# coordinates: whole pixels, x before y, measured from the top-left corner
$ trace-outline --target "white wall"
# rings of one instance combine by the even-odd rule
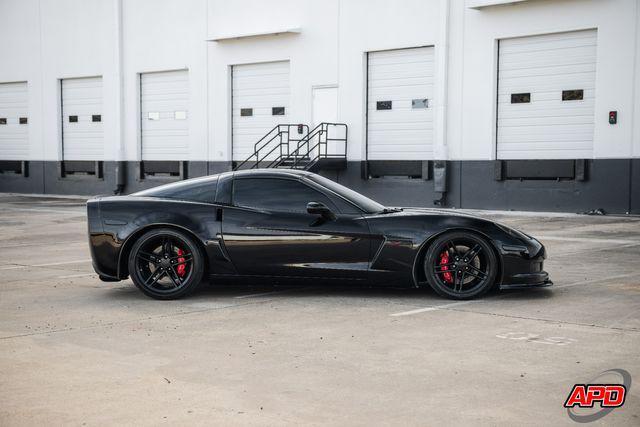
[[[189,74],[190,96],[188,111],[189,141],[189,160],[206,160],[208,156],[207,107],[208,109],[207,94],[208,81],[207,74],[207,44],[206,40],[207,16],[207,0],[183,0],[179,1],[163,0],[123,0],[123,68],[125,101],[124,106],[124,120],[125,160],[140,160],[140,120],[139,73],[187,69]]]
[[[462,35],[462,54],[454,55],[463,58],[463,75],[459,89],[461,96],[461,133],[449,141],[453,159],[495,159],[495,88],[497,52],[496,40],[503,38],[593,28],[598,28],[594,149],[594,157],[599,158],[630,157],[632,152],[633,106],[634,102],[633,85],[638,73],[634,69],[638,2],[634,0],[540,0],[519,3],[511,6],[496,6],[478,10],[465,8],[463,19],[457,22],[452,34]],[[608,125],[608,114],[610,110],[618,110],[618,124],[614,126]]]
[[[231,65],[286,60],[290,60],[291,97],[288,120],[293,123],[311,123],[312,87],[318,85],[332,85],[338,83],[338,0],[315,1],[311,0],[276,0],[267,2],[258,0],[235,2],[220,0],[209,0],[209,40],[222,36],[262,33],[298,27],[302,29],[301,34],[284,34],[209,43],[210,107],[210,134],[211,160],[219,161],[231,159],[230,73]]]
[[[122,82],[124,159],[139,160],[139,109],[138,76],[140,72],[189,69],[191,94],[189,109],[189,160],[230,160],[230,66],[236,64],[280,60],[291,60],[291,121],[311,123],[312,86],[339,85],[338,119],[349,124],[349,160],[364,159],[366,72],[366,51],[435,45],[440,95],[448,97],[437,122],[436,132],[447,146],[437,152],[451,159],[495,159],[495,133],[496,41],[501,38],[591,28],[598,28],[597,94],[594,157],[611,158],[640,157],[640,11],[638,0],[527,0],[508,5],[469,8],[480,3],[457,0],[247,0],[238,1],[218,0],[6,0],[0,2],[0,39],[4,41],[0,59],[0,82],[29,81],[29,134],[31,159],[55,160],[60,159],[59,78],[103,75],[105,99],[104,104],[105,152],[107,161],[119,157],[119,95]],[[271,35],[215,42],[208,40],[223,36],[271,32],[299,26],[300,34]],[[608,125],[607,111],[619,111],[619,125]],[[122,24],[118,25],[118,1],[122,1]],[[122,32],[122,51],[118,52],[118,27]]]

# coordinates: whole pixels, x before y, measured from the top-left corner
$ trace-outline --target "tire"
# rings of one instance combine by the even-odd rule
[[[149,231],[141,236],[134,244],[129,254],[128,263],[129,274],[134,284],[146,295],[156,299],[165,300],[177,299],[185,296],[195,290],[199,285],[203,278],[205,263],[204,256],[194,239],[185,233],[169,228],[162,228]]]
[[[480,236],[471,232],[455,231],[457,232],[447,232],[438,237],[429,247],[423,259],[423,268],[426,279],[435,292],[444,297],[457,300],[463,300],[476,298],[486,293],[494,286],[498,268],[498,260],[490,243]]]

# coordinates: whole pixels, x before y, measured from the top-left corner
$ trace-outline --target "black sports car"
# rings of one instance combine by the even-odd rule
[[[228,277],[262,279],[339,279],[345,281],[364,281],[385,285],[430,286],[440,295],[455,299],[467,299],[482,295],[497,284],[502,288],[545,286],[552,284],[543,268],[545,249],[536,239],[521,232],[489,220],[444,210],[408,208],[388,208],[360,194],[319,175],[304,171],[268,169],[232,172],[168,184],[126,196],[98,197],[87,202],[89,238],[94,269],[103,281],[118,281],[130,277],[141,291],[154,298],[167,299],[182,297],[197,287],[205,275],[214,278]]]

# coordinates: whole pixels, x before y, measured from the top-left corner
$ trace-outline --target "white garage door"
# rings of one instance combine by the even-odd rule
[[[499,41],[497,155],[499,159],[510,159],[591,158],[593,148],[597,34],[595,30],[573,32],[507,39]]]
[[[26,82],[18,82],[14,83],[0,83],[0,160],[23,160],[28,159],[29,154],[28,131],[28,91]]]
[[[253,153],[255,143],[278,124],[288,124],[290,90],[289,61],[275,62],[232,66],[232,110],[233,160],[243,160]]]
[[[63,79],[62,82],[63,160],[104,160],[104,145],[102,116],[103,104],[103,90],[101,77],[93,77],[89,78],[81,78]]]
[[[189,90],[188,70],[183,70],[174,71],[147,73],[141,74],[141,142],[142,160],[187,160],[188,156],[189,123],[188,116]]]
[[[371,160],[425,160],[433,158],[433,142],[434,47],[417,48],[372,52],[368,53],[367,157]]]

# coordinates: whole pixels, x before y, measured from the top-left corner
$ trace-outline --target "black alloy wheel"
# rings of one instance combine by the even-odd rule
[[[145,294],[156,299],[174,299],[182,297],[194,290],[202,280],[204,269],[204,258],[196,243],[187,235],[176,230],[163,228],[149,231],[140,237],[135,243],[130,252],[128,262],[130,276],[135,285]]]
[[[449,232],[443,234],[431,244],[424,258],[423,266],[425,275],[429,284],[439,295],[453,299],[469,299],[477,297],[487,292],[495,283],[497,271],[497,258],[491,246],[481,237],[473,233],[461,232]]]

